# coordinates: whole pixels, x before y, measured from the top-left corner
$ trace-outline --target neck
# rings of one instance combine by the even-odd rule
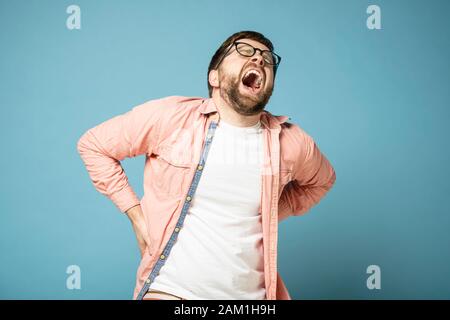
[[[260,119],[262,112],[254,115],[242,115],[237,112],[223,99],[221,97],[217,92],[212,93],[212,98],[218,110],[221,119],[228,123],[229,123],[235,126],[245,127],[249,127],[257,124]]]

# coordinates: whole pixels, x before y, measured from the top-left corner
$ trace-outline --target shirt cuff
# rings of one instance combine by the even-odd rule
[[[111,200],[121,212],[125,213],[126,211],[132,207],[140,204],[140,201],[131,187],[132,186],[127,186],[121,190],[111,195],[110,198]]]

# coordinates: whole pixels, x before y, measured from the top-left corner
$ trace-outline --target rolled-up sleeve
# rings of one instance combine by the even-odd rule
[[[164,104],[159,100],[152,100],[137,106],[125,113],[114,117],[86,131],[78,140],[77,149],[84,163],[94,187],[101,193],[110,198],[120,211],[125,212],[130,208],[140,203],[138,198],[130,184],[120,161],[127,157],[135,157],[146,153],[150,153],[158,138],[158,124],[162,115]]]
[[[325,195],[332,187],[336,179],[336,174],[334,169],[326,157],[322,154],[314,140],[308,134],[298,127],[295,127],[295,144],[299,151],[299,155],[297,160],[293,169],[293,179],[285,187],[280,197],[278,209],[279,221],[284,219],[291,215],[298,216],[307,212],[322,199]]]

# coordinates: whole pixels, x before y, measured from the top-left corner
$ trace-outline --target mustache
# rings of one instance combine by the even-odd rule
[[[249,62],[248,64],[241,69],[240,75],[240,79],[242,79],[243,76],[247,70],[251,69],[255,69],[259,71],[264,78],[264,79],[268,78],[266,77],[266,73],[264,69],[265,68],[262,68],[255,63],[253,62]]]

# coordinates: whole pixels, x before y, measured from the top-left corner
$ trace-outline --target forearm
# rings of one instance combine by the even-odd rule
[[[131,186],[129,185],[127,176],[119,160],[122,156],[114,155],[107,149],[111,149],[106,140],[101,137],[97,137],[95,133],[99,128],[97,127],[86,132],[78,141],[77,148],[81,158],[83,161],[92,183],[97,191],[108,197],[118,208],[122,212],[138,204],[139,200]]]
[[[320,201],[333,186],[335,179],[335,174],[333,174],[327,184],[319,186],[300,185],[297,181],[293,181],[286,186],[280,197],[278,207],[278,220],[279,222],[292,215],[296,216],[301,215],[307,212],[315,205],[320,202]]]
[[[336,174],[334,169],[328,159],[322,153],[313,139],[297,126],[295,125],[296,139],[298,150],[297,158],[293,170],[293,179],[285,186],[278,203],[278,216],[280,221],[291,215],[300,215],[305,213],[318,203],[332,187],[336,179]]]
[[[141,252],[141,256],[144,255],[146,248],[149,248],[150,240],[149,235],[147,229],[146,220],[140,205],[137,205],[125,211],[130,220],[138,242],[139,248]]]
[[[139,218],[143,215],[142,210],[140,205],[137,205],[132,207],[125,212],[128,217],[132,223],[136,223]]]

